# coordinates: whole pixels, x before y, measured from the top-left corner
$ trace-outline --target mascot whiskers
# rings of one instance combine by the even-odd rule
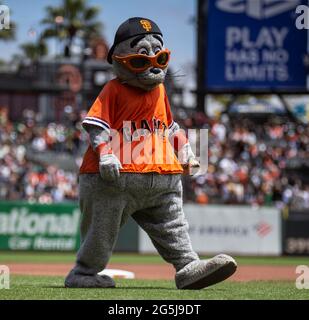
[[[90,143],[84,157],[79,176],[79,203],[82,214],[81,229],[81,244],[74,267],[65,279],[65,286],[71,288],[108,288],[115,287],[115,281],[106,275],[98,275],[106,266],[110,258],[121,227],[130,215],[149,236],[156,249],[163,259],[174,266],[176,287],[180,289],[201,289],[224,280],[234,273],[237,265],[232,257],[222,254],[208,260],[200,260],[197,253],[193,251],[188,232],[188,224],[183,213],[182,188],[181,176],[186,168],[197,167],[199,163],[193,153],[186,137],[173,118],[163,83],[165,78],[170,57],[170,52],[164,45],[163,35],[158,26],[151,20],[139,17],[133,17],[121,24],[116,33],[113,45],[108,53],[108,62],[112,64],[117,77],[106,84],[89,111],[83,122],[83,127],[89,133]],[[143,148],[138,147],[142,143]]]

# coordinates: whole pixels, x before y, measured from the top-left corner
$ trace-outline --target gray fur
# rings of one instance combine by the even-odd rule
[[[115,287],[115,283],[113,279],[106,275],[89,275],[79,274],[73,269],[68,275],[65,280],[65,287],[68,288],[113,288]]]
[[[148,234],[161,255],[166,261],[173,264],[176,270],[180,270],[189,263],[199,258],[192,248],[188,233],[188,225],[182,209],[182,187],[180,175],[140,174],[122,173],[119,179],[112,183],[104,181],[99,174],[85,174],[80,176],[80,207],[82,212],[81,233],[81,246],[77,256],[77,262],[73,272],[77,274],[95,275],[106,267],[117,239],[120,227],[126,222],[129,216],[133,217],[136,221]]]
[[[119,176],[119,170],[122,166],[118,158],[113,154],[101,154],[99,161],[99,168],[101,176],[104,180],[111,181],[116,180]],[[109,133],[105,130],[97,126],[91,125],[87,125],[87,130],[89,134],[90,140],[90,144],[95,151],[97,147],[103,143],[107,143],[109,140]]]
[[[191,289],[199,287],[199,282],[204,281],[204,284],[208,282],[207,286],[211,285],[224,280],[231,275],[236,271],[237,265],[236,261],[231,257],[225,254],[220,254],[208,260],[196,260],[190,263],[176,273],[175,278],[176,285],[178,289],[182,289],[186,288],[191,287]],[[212,282],[211,277],[216,280],[213,284]]]
[[[174,134],[175,135],[178,131],[179,133],[180,127],[174,120],[173,123],[171,127],[169,127],[168,132],[169,139],[173,138]]]
[[[105,143],[109,141],[109,133],[105,130],[97,126],[89,125],[87,127],[87,132],[89,133],[90,143],[93,149],[96,150],[97,147],[103,143]]]
[[[158,74],[153,73],[150,68],[143,72],[135,74],[119,63],[113,59],[113,68],[116,75],[121,81],[135,87],[138,87],[144,90],[149,91],[153,89],[160,84],[164,82],[167,71],[167,68],[163,69],[156,68],[160,71]],[[114,51],[114,55],[123,56],[140,53],[144,50],[147,50],[147,55],[154,56],[157,50],[165,49],[157,39],[151,35],[147,35],[140,41],[132,49],[130,44],[135,37],[134,37],[122,42],[116,46]]]

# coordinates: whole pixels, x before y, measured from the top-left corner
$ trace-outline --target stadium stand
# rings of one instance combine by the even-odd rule
[[[203,204],[214,203],[264,205],[275,205],[281,208],[285,206],[295,209],[309,209],[309,182],[304,180],[301,173],[309,167],[309,129],[306,125],[295,122],[284,116],[272,116],[259,123],[249,118],[235,118],[225,113],[218,119],[210,119],[203,114],[195,112],[190,115],[180,109],[176,116],[179,123],[186,128],[209,128],[209,164],[207,174],[194,178],[184,177],[185,201]],[[25,110],[22,122],[9,122],[6,111],[2,110],[0,114],[0,199],[13,200],[23,199],[27,201],[45,203],[69,201],[77,201],[77,173],[81,158],[87,144],[87,136],[81,128],[81,121],[85,112],[78,113],[70,112],[62,123],[40,123],[37,116],[29,110]],[[57,161],[61,157],[64,161]]]

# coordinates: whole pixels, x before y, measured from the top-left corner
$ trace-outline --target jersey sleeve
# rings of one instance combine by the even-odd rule
[[[170,104],[166,92],[165,93],[165,106],[166,110],[167,124],[169,132],[169,136],[171,136],[175,134],[180,128],[178,124],[173,120],[173,116],[171,110]]]
[[[107,131],[109,131],[112,125],[112,111],[114,108],[116,97],[115,91],[111,83],[107,83],[104,87],[95,101],[91,107],[82,123],[83,127],[87,130],[87,126],[96,126],[101,128]]]
[[[167,124],[168,128],[169,128],[173,125],[174,119],[173,121],[173,116],[172,114],[170,105],[167,94],[166,93],[165,89],[164,88],[164,93],[165,97],[164,95],[165,105],[166,110]]]

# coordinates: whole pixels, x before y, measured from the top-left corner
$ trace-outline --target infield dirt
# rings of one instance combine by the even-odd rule
[[[243,281],[266,280],[295,280],[296,276],[295,270],[295,266],[280,266],[258,265],[245,265],[243,266],[239,266],[236,272],[229,280],[232,281]],[[172,266],[163,264],[135,264],[113,263],[107,266],[111,269],[118,269],[130,271],[135,273],[136,279],[168,280],[173,280],[175,272]],[[72,267],[72,264],[46,263],[8,263],[8,265],[12,274],[25,275],[40,275],[61,276],[65,276]]]

